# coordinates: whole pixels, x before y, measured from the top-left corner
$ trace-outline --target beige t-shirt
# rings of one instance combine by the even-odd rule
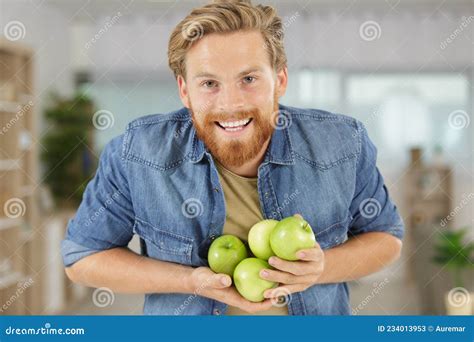
[[[264,219],[260,207],[257,184],[257,178],[249,178],[240,176],[226,169],[216,161],[216,165],[221,183],[223,188],[226,206],[226,220],[222,234],[229,234],[234,235],[246,242],[249,230],[256,223]],[[287,306],[280,307],[274,306],[271,309],[257,313],[257,315],[288,315],[288,310]],[[235,307],[229,306],[225,315],[248,315],[250,314]]]

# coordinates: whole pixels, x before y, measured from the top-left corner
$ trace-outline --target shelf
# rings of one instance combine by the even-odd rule
[[[0,99],[0,112],[15,113],[16,113],[22,109],[22,107],[21,103],[17,102],[9,101],[1,101]]]
[[[34,98],[32,95],[26,94],[22,94],[19,96],[20,100],[20,102],[16,101],[0,100],[0,112],[4,112],[12,114],[17,113],[21,111],[25,108],[29,106],[30,107],[25,110],[28,110],[33,107],[34,103],[34,101],[33,103]],[[30,106],[29,102],[33,102]]]
[[[32,148],[32,139],[31,134],[28,130],[24,129],[22,129],[19,134],[19,146],[22,151],[30,151]]]
[[[0,38],[0,53],[14,54],[18,56],[28,57],[32,55],[33,53],[33,49],[26,45],[20,43],[16,41],[11,41],[5,38],[1,37]]]
[[[2,217],[0,219],[0,231],[5,230],[12,228],[15,228],[21,225],[22,219],[18,218],[14,218]]]
[[[0,160],[0,171],[5,171],[16,170],[20,169],[20,160],[18,159],[2,159],[4,160]]]
[[[3,178],[0,188],[0,206],[4,205],[9,198],[16,197],[24,201],[28,209],[24,216],[10,218],[0,211],[0,235],[4,242],[0,248],[2,257],[11,254],[11,271],[0,271],[0,299],[6,299],[17,286],[28,280],[27,274],[36,274],[43,268],[44,242],[36,237],[35,231],[41,224],[41,217],[38,206],[38,200],[34,198],[38,174],[38,152],[34,143],[38,139],[36,117],[36,98],[33,91],[34,87],[33,80],[34,70],[33,50],[17,42],[12,42],[0,37],[0,70],[2,74],[0,78],[0,125],[8,128],[0,138],[1,151],[0,160],[0,174]],[[23,296],[19,305],[13,305],[9,313],[14,314],[21,314],[26,313],[24,308],[28,308],[28,313],[35,314],[41,313],[43,309],[42,287],[44,282],[44,277],[39,274],[34,284],[27,295]],[[16,211],[14,214],[24,214]]]
[[[28,105],[28,104],[30,101],[34,103],[34,96],[30,94],[26,93],[20,93],[18,97],[19,97],[20,101],[21,104],[24,105]]]
[[[33,195],[34,189],[35,191],[35,186],[31,185],[25,185],[20,187],[19,197],[24,197]]]
[[[11,272],[5,275],[0,275],[0,289],[5,289],[14,285],[18,284],[18,283],[26,278],[27,277],[18,272]]]
[[[33,240],[34,232],[32,230],[28,230],[26,231],[22,231],[20,237],[22,244],[28,242],[32,241]]]

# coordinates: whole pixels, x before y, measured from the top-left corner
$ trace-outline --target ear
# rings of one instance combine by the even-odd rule
[[[276,75],[276,81],[277,81],[276,85],[276,89],[278,96],[279,97],[283,97],[286,92],[288,80],[288,73],[287,66],[285,66],[281,68],[281,69]]]
[[[189,95],[186,82],[183,76],[182,75],[178,75],[177,77],[177,81],[179,93],[180,98],[184,106],[189,109],[190,107],[189,103],[189,99],[188,95]]]

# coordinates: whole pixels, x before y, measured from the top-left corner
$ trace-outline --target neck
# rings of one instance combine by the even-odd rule
[[[221,163],[226,169],[240,176],[245,177],[257,177],[258,173],[258,168],[264,159],[265,153],[269,144],[270,140],[269,138],[263,145],[261,150],[259,152],[254,158],[239,166],[232,166],[226,165]]]

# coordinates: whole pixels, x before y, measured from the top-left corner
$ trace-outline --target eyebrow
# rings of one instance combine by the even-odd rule
[[[260,72],[264,70],[260,67],[254,66],[256,67],[251,67],[240,72],[237,76],[238,77],[240,77],[253,72]],[[193,79],[202,78],[218,78],[217,75],[212,74],[212,73],[205,72],[201,72],[199,73],[193,77]]]

